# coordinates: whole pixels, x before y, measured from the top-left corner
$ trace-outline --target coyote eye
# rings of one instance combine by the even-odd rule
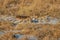
[[[38,20],[34,18],[31,20],[31,22],[36,23],[38,23]]]

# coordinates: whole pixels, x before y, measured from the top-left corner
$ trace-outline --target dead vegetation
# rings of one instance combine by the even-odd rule
[[[18,40],[34,40],[36,39],[33,38],[36,37],[34,38],[38,38],[36,40],[55,40],[60,40],[60,24],[52,25],[54,24],[38,24],[30,23],[26,23],[26,21],[28,21],[33,18],[36,17],[34,18],[38,18],[37,19],[42,17],[44,20],[45,17],[44,16],[50,15],[48,16],[53,17],[59,19],[60,19],[60,0],[0,0],[0,31],[6,32],[4,35],[0,36],[0,40],[17,40],[17,39],[13,37],[14,34],[18,34],[27,35],[32,36],[30,35],[35,36],[33,37],[23,36],[25,37],[22,38]],[[6,20],[6,17],[3,16],[7,16],[8,20]],[[12,16],[14,17],[10,19],[9,16],[11,17]],[[5,20],[1,20],[2,17],[4,17],[3,19]],[[21,25],[20,22],[21,22],[24,21]],[[49,18],[46,19],[51,20]],[[19,19],[16,21],[15,19]],[[18,21],[19,20],[21,20],[23,21]],[[35,19],[34,22],[36,22]]]

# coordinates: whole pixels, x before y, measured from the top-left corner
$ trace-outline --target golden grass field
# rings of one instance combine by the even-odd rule
[[[54,25],[53,24],[34,24],[34,23],[29,23],[27,22],[27,23],[22,23],[22,24],[19,23],[19,24],[17,24],[17,25],[13,24],[12,22],[5,19],[5,16],[9,17],[8,16],[12,16],[15,17],[16,19],[21,20],[21,22],[25,20],[27,21],[31,20],[31,18],[35,17],[35,18],[41,18],[42,17],[44,20],[45,16],[50,16],[50,17],[57,18],[57,19],[60,19],[60,0],[0,0],[0,19],[1,19],[1,17],[4,17],[3,19],[5,19],[5,20],[3,20],[2,21],[0,20],[0,31],[2,31],[3,32],[3,34],[0,34],[0,40],[60,40],[60,20],[59,20],[59,23],[56,24]],[[23,38],[20,39],[18,39],[13,36],[14,34],[22,34],[22,35],[26,35]],[[33,37],[31,39],[29,39],[29,37],[27,37],[32,35],[33,36],[36,37],[35,39]],[[23,17],[20,17],[23,16]],[[27,35],[29,35],[27,36]]]

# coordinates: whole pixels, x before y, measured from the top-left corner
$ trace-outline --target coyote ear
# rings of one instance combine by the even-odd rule
[[[15,17],[20,18],[25,18],[23,19],[30,17],[28,16],[21,16],[19,15]]]

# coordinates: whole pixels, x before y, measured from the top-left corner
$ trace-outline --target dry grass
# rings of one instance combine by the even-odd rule
[[[60,18],[60,0],[0,0],[0,17],[2,14],[4,17],[5,15],[9,15],[9,16],[11,15],[17,18],[15,18],[20,20],[20,18],[18,17],[24,16],[29,18],[26,18],[25,20],[29,19],[30,17],[36,17],[37,18],[39,17],[40,18],[40,17],[43,17],[48,15],[55,18]],[[17,40],[17,39],[12,37],[13,36],[13,34],[19,33],[19,34],[24,34],[24,35],[32,35],[37,37],[37,40],[60,40],[60,24],[52,25],[52,24],[50,25],[50,24],[32,24],[32,23],[25,23],[25,24],[24,23],[23,24],[17,24],[17,26],[14,27],[14,26],[12,26],[12,23],[10,21],[2,21],[0,22],[0,29],[1,31],[5,31],[6,32],[6,31],[10,31],[10,32],[5,33],[3,36],[0,36],[0,40]],[[28,40],[28,38],[27,37],[25,37],[19,40]],[[22,17],[24,21],[24,18]],[[17,31],[14,31],[14,30],[17,30]],[[14,32],[12,32],[13,30]],[[12,31],[9,30],[12,30]],[[17,32],[18,31],[18,32]]]

